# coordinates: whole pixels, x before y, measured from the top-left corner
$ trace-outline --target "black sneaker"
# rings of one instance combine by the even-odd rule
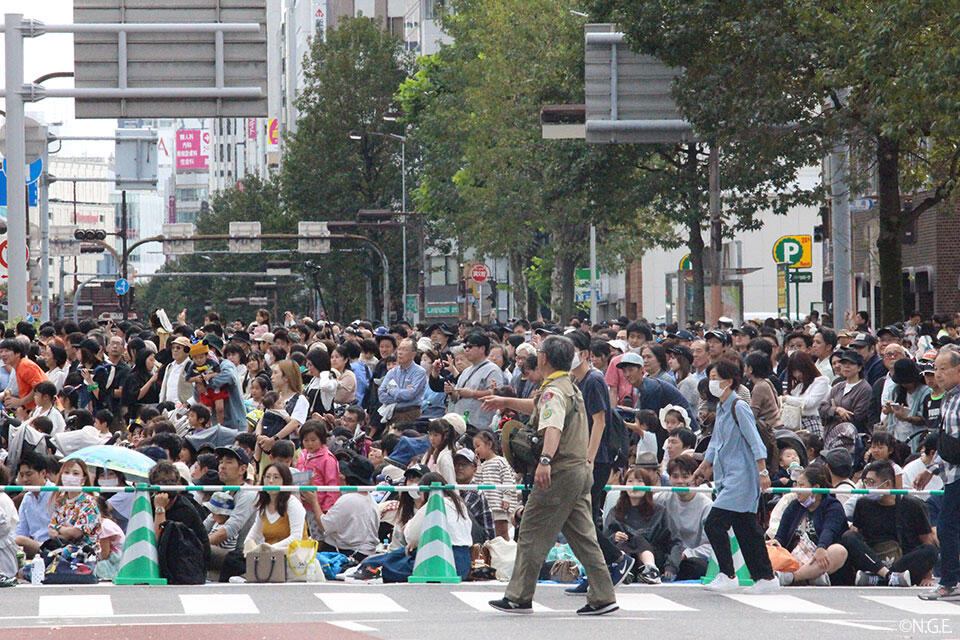
[[[631,572],[635,564],[635,558],[628,554],[623,554],[619,560],[613,564],[609,565],[609,569],[612,582],[615,587],[623,583],[626,578]]]
[[[588,590],[588,581],[586,577],[583,577],[576,586],[564,589],[565,595],[576,596],[585,596]]]
[[[495,609],[502,612],[520,614],[528,614],[532,613],[532,603],[518,603],[510,600],[505,597],[499,600],[489,601],[489,605]]]
[[[619,607],[616,602],[611,602],[606,604],[596,606],[589,604],[589,603],[577,610],[577,615],[592,616],[603,615],[617,611]]]
[[[17,577],[8,577],[0,574],[0,588],[12,587],[17,586],[18,582]]]

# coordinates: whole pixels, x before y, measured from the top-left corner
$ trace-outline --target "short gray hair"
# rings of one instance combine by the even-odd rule
[[[563,371],[569,370],[571,366],[575,349],[573,341],[565,336],[553,335],[546,337],[541,344],[540,350],[545,355],[547,362],[554,370]]]
[[[947,344],[940,348],[937,355],[949,355],[950,359],[950,365],[954,367],[960,366],[960,346],[953,344]]]

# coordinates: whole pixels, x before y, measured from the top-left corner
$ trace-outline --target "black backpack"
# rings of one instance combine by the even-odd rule
[[[167,579],[168,584],[204,584],[206,580],[206,571],[203,545],[193,530],[179,521],[167,520],[163,524],[160,538],[158,544],[158,553],[160,576]]]
[[[630,456],[631,438],[630,431],[626,426],[623,420],[616,410],[608,412],[611,417],[610,424],[606,427],[610,432],[608,443],[608,448],[610,453],[613,458],[613,466],[616,468],[625,468],[630,466]]]

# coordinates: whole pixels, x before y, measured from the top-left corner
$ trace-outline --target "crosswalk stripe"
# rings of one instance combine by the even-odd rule
[[[617,602],[621,609],[625,611],[697,611],[697,609],[683,605],[658,595],[650,593],[621,593],[617,593]]]
[[[931,615],[960,615],[960,606],[946,601],[927,601],[921,600],[914,595],[906,596],[861,596],[861,598],[911,613]]]
[[[40,595],[39,600],[39,617],[61,617],[65,618],[80,617],[109,617],[113,615],[113,610],[110,595]]]
[[[259,614],[259,609],[248,594],[180,594],[179,596],[185,615],[192,615],[248,614]]]
[[[790,595],[770,594],[759,595],[745,594],[722,594],[727,597],[743,604],[775,613],[804,613],[827,614],[843,614],[843,611],[837,610]]]
[[[487,612],[495,611],[489,606],[489,601],[500,599],[496,592],[484,591],[454,591],[450,593],[466,604],[478,611]],[[533,610],[539,612],[549,612],[554,610],[533,601]]]
[[[877,631],[891,631],[891,627],[886,627],[858,622],[839,620],[820,619],[816,621],[823,623],[863,629]]]
[[[378,629],[363,624],[351,621],[330,621],[327,623],[347,630],[360,632],[375,631]]]
[[[375,593],[362,593],[354,592],[314,593],[333,613],[382,613],[403,612],[408,611],[385,594]]]

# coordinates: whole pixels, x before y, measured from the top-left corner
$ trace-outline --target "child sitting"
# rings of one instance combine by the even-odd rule
[[[670,404],[663,407],[659,412],[659,418],[660,422],[667,433],[667,440],[680,428],[687,428],[689,431],[690,421],[689,416],[686,410],[682,407]],[[671,457],[668,450],[666,439],[661,446],[664,452],[662,456],[662,470],[665,471]]]
[[[234,510],[234,502],[233,498],[229,493],[220,491],[213,493],[209,500],[202,504],[210,513],[214,523],[209,533],[210,535],[222,529]],[[220,545],[222,548],[233,549],[236,544],[236,540],[226,539]]]
[[[215,423],[222,424],[225,414],[224,404],[230,393],[226,389],[212,388],[208,386],[209,381],[221,370],[219,364],[209,357],[209,347],[202,343],[194,343],[189,350],[193,362],[188,362],[184,375],[186,381],[196,386],[198,400],[205,406],[211,409]]]
[[[113,508],[108,502],[105,495],[99,495],[98,500],[101,517],[101,532],[99,542],[99,560],[96,567],[95,573],[100,580],[113,580],[117,575],[120,569],[125,538],[124,530],[115,521]]]
[[[777,471],[771,479],[771,484],[776,487],[790,487],[794,486],[794,482],[793,475],[798,475],[802,470],[799,453],[792,446],[786,446],[779,450],[779,467]]]

